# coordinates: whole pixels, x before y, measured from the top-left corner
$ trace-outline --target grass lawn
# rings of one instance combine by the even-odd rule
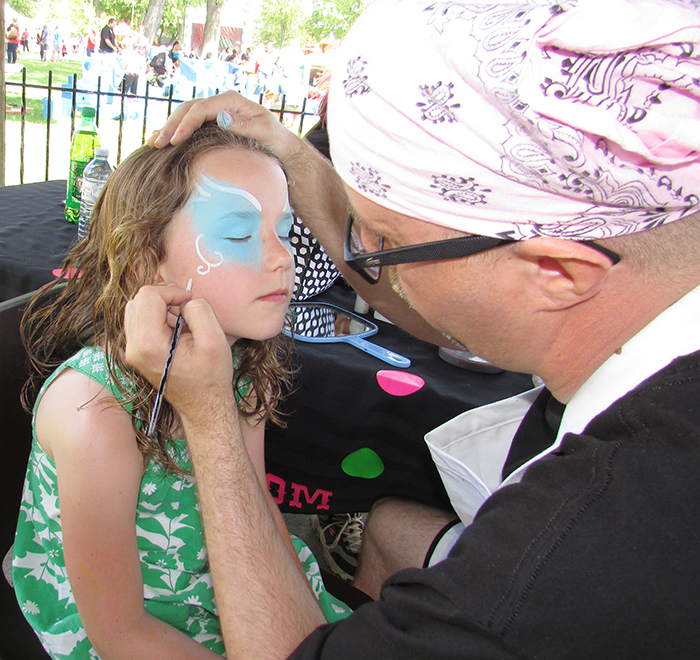
[[[19,53],[17,65],[6,65],[6,96],[7,112],[6,119],[10,122],[21,122],[21,87],[13,83],[22,83],[22,68],[26,69],[26,85],[38,85],[47,86],[49,81],[49,72],[52,72],[52,87],[59,88],[64,84],[68,83],[68,77],[72,75],[80,76],[81,68],[81,61],[73,59],[60,60],[53,63],[49,61],[43,62],[39,59],[38,53],[29,53],[25,54]],[[33,89],[28,87],[26,91],[26,102],[27,106],[26,121],[32,123],[45,124],[43,97],[47,96],[47,89]],[[60,102],[60,92],[54,89],[51,94],[54,101],[54,114],[57,102]],[[52,124],[56,122],[57,118],[53,118]]]
[[[52,84],[58,86],[68,82],[68,75],[76,75],[80,76],[81,70],[81,62],[77,60],[62,60],[52,63],[49,61],[45,62],[41,62],[37,56],[33,57],[26,57],[18,58],[18,64],[27,70],[27,84],[36,84],[47,85],[49,71],[52,71]],[[21,71],[8,71],[6,68],[6,78],[7,82],[21,82]]]
[[[8,92],[6,95],[6,121],[11,122],[21,122],[21,110],[22,100],[21,95]],[[43,101],[39,98],[31,98],[27,95],[26,102],[27,110],[25,116],[27,122],[38,123],[45,123],[45,119],[43,119]]]

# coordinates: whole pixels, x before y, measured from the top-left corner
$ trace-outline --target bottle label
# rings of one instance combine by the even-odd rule
[[[84,169],[88,162],[72,160],[70,164],[70,179],[72,184],[70,193],[73,203],[79,206],[81,199],[81,193],[83,180],[82,178]]]
[[[97,182],[83,179],[81,194],[81,199],[92,206],[97,200],[104,184],[103,180]]]

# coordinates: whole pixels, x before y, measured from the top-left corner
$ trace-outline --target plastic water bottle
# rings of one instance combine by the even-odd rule
[[[65,215],[67,221],[78,222],[80,208],[82,177],[84,168],[93,157],[95,149],[101,145],[95,121],[95,109],[86,105],[82,110],[82,123],[74,134],[70,154],[70,168],[67,189]]]
[[[78,240],[82,240],[87,237],[95,203],[107,179],[113,170],[107,159],[109,155],[109,149],[97,148],[95,151],[95,156],[85,167],[83,174],[78,231]]]

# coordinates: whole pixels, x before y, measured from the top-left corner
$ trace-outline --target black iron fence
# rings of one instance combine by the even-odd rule
[[[51,158],[51,139],[52,123],[59,113],[54,107],[60,104],[64,113],[69,107],[70,131],[64,131],[69,145],[79,120],[80,110],[85,104],[96,108],[96,125],[100,127],[100,120],[104,114],[105,100],[109,100],[111,112],[118,112],[118,116],[106,118],[118,121],[116,164],[121,162],[125,122],[133,132],[135,121],[141,122],[141,144],[145,143],[149,117],[154,108],[159,108],[158,116],[163,117],[162,107],[166,108],[165,117],[169,116],[175,105],[203,95],[194,85],[189,99],[174,96],[174,86],[159,87],[146,82],[144,95],[126,93],[124,88],[116,92],[101,89],[101,78],[97,79],[96,89],[82,89],[77,86],[77,75],[69,76],[69,84],[54,85],[53,73],[49,70],[47,85],[28,83],[26,79],[26,69],[22,69],[20,82],[6,81],[6,88],[20,88],[19,163],[19,183],[25,183],[26,143],[26,132],[28,101],[27,90],[42,90],[47,94],[42,100],[44,104],[43,118],[45,129],[44,149],[45,153],[44,180],[48,180]],[[271,111],[279,116],[279,120],[302,136],[316,119],[315,108],[308,109],[312,106],[305,97],[300,106],[286,106],[286,99],[283,94],[276,103],[267,104]],[[141,102],[137,120],[126,116],[127,103]],[[265,101],[262,92],[256,100],[261,104]],[[6,160],[6,173],[10,170],[10,162]],[[225,90],[215,89],[215,94]]]

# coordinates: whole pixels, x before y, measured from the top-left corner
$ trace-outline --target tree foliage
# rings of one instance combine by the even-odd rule
[[[14,0],[8,5],[13,9],[20,14],[29,18],[34,18],[36,15],[36,2],[33,0]],[[5,21],[8,26],[12,18],[6,11],[5,16]]]
[[[298,37],[305,41],[318,42],[332,34],[337,38],[342,39],[367,4],[368,0],[313,0],[313,10],[310,16],[304,15],[298,0],[265,0],[257,24],[257,29],[253,38],[254,43],[272,43],[279,49],[288,44],[293,38]]]
[[[263,4],[253,39],[255,43],[273,43],[276,48],[282,48],[289,43],[292,39],[301,35],[302,31],[304,15],[297,0],[265,0]]]
[[[218,29],[219,21],[216,17],[227,0],[148,0],[34,0],[11,0],[11,7],[21,14],[32,18],[39,17],[48,23],[59,22],[67,29],[70,25],[73,36],[83,36],[92,29],[101,30],[107,18],[113,16],[118,22],[125,21],[136,29],[145,21],[150,4],[159,4],[163,7],[162,16],[155,24],[155,40],[159,38],[166,43],[176,39],[183,39],[186,7],[208,5],[207,22],[211,24],[212,36]],[[313,10],[311,15],[305,15],[298,0],[264,0],[253,38],[254,43],[272,43],[278,48],[282,48],[297,36],[304,41],[317,42],[332,34],[338,38],[343,38],[349,28],[364,8],[368,0],[313,0]]]
[[[332,34],[338,39],[342,39],[367,4],[367,0],[313,0],[313,11],[304,24],[304,28],[309,41],[318,42]]]

